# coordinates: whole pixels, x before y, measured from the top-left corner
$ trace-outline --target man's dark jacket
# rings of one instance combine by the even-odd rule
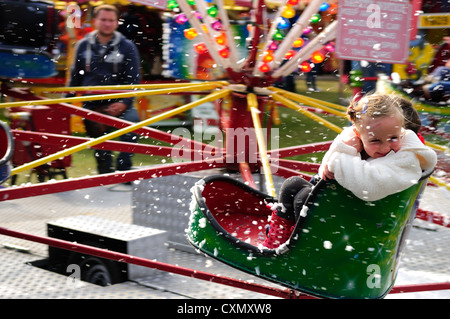
[[[76,44],[74,59],[71,69],[71,77],[69,86],[87,86],[110,85],[117,85],[136,84],[140,82],[140,60],[138,51],[136,45],[127,39],[120,33],[116,31],[112,40],[107,45],[101,45],[97,40],[97,31],[92,31]],[[114,102],[122,102],[126,104],[127,108],[131,108],[133,104],[133,98],[125,98],[117,100],[105,100],[85,102],[83,106],[90,110],[99,105],[110,104]]]

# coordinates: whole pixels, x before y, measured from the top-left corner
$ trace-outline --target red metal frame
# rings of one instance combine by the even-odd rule
[[[14,187],[0,189],[0,201],[3,201],[16,199],[43,195],[93,187],[130,182],[138,180],[154,178],[203,170],[224,167],[226,163],[218,163],[213,160],[206,160],[204,161],[197,161],[185,163],[176,163],[164,165],[153,166],[149,168],[140,169],[128,171],[117,171],[112,173],[57,181]]]
[[[291,299],[310,299],[314,297],[289,289],[281,289],[248,282],[223,276],[187,268],[147,259],[122,253],[71,242],[58,239],[33,235],[16,231],[0,227],[0,234],[35,242],[59,248],[99,257],[146,267],[173,273],[198,279],[230,286],[282,298]],[[425,284],[408,285],[393,287],[390,293],[418,292],[425,291],[445,290],[450,289],[450,282],[443,282],[439,283]]]
[[[445,215],[430,211],[421,209],[419,208],[416,214],[416,218],[429,222],[449,228],[450,228],[450,217]]]
[[[77,115],[89,120],[95,121],[119,129],[132,125],[133,123],[111,116],[88,110],[65,103],[59,103],[55,104],[51,104],[51,106],[65,113],[73,115]],[[169,143],[176,144],[182,141],[190,144],[192,149],[203,151],[206,146],[210,148],[212,146],[192,140],[188,140],[176,135],[166,133],[156,129],[148,127],[144,127],[135,131],[135,133]],[[16,88],[2,87],[2,93],[10,97],[26,101],[35,100],[42,100],[45,102],[46,98],[34,95],[27,88]]]
[[[78,137],[66,135],[47,133],[43,136],[41,133],[28,131],[16,130],[11,130],[16,141],[26,141],[45,144],[56,145],[63,145],[67,148],[89,141],[89,138]],[[114,141],[107,141],[93,146],[94,149],[103,149],[121,152],[132,152],[146,155],[150,154],[156,156],[170,157],[173,147],[150,145],[133,143]],[[188,159],[194,158],[194,153],[198,151],[195,149],[186,149],[184,153],[182,153],[180,157]],[[203,154],[205,154],[209,157],[215,156],[215,154],[207,150],[203,150]]]
[[[58,239],[33,235],[7,229],[0,227],[0,234],[25,240],[36,242],[50,246],[77,252],[94,256],[151,268],[207,281],[244,289],[256,292],[284,298],[308,298],[309,296],[303,294],[299,294],[291,290],[286,289],[284,290],[248,282],[205,272],[199,270],[195,270],[165,263],[151,260],[105,249],[98,248],[91,246],[70,242]]]

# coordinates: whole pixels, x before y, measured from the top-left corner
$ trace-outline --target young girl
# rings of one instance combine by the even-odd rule
[[[344,129],[336,138],[325,155],[319,170],[319,176],[323,179],[335,179],[341,185],[349,190],[357,197],[366,201],[375,201],[408,188],[419,181],[423,170],[431,169],[436,165],[437,157],[434,151],[424,145],[413,131],[405,128],[405,118],[402,108],[401,100],[397,96],[374,94],[363,98],[357,102],[350,105],[347,110],[347,115],[353,126]],[[268,237],[262,245],[268,248],[276,248],[290,237],[291,230],[299,216],[303,203],[310,191],[312,185],[299,177],[291,177],[284,182],[280,190],[279,198],[281,205],[273,212]]]

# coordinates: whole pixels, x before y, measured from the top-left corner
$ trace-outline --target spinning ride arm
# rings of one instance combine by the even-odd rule
[[[69,155],[81,150],[85,149],[115,138],[122,135],[159,121],[163,120],[188,110],[198,105],[225,97],[232,91],[225,89],[210,94],[196,101],[166,112],[148,119],[118,130],[113,132],[64,150],[40,159],[15,168],[12,170],[11,175],[42,165],[55,159]],[[11,107],[25,105],[31,105],[42,104],[42,100],[35,101],[31,101],[7,103],[3,104],[4,107]],[[155,91],[139,91],[141,92],[123,93],[113,94],[107,95],[111,97],[116,95],[121,97],[125,96],[148,95]],[[77,101],[87,99],[93,100],[92,96],[64,99],[45,100],[47,104],[63,102],[72,99],[77,99]],[[172,92],[179,89],[166,89]],[[94,96],[99,99],[105,96]],[[181,91],[185,91],[187,89],[182,87]],[[156,90],[160,94],[162,90]]]

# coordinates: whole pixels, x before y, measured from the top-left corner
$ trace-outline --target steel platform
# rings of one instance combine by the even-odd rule
[[[48,257],[48,249],[46,245],[0,235],[0,298],[5,299],[189,299],[268,299],[274,297],[241,289],[161,271],[156,271],[150,276],[105,287],[83,282],[73,282],[70,277],[52,272],[38,267],[40,262]],[[46,223],[59,218],[82,215],[89,215],[129,224],[133,224],[133,193],[138,186],[111,185],[8,201],[0,202],[0,225],[5,228],[47,237]],[[396,285],[450,281],[450,229],[417,220],[410,234],[401,264]],[[244,273],[198,253],[177,249],[172,245],[166,244],[166,254],[164,262],[189,268],[276,287],[284,288]],[[421,208],[449,215],[450,194],[445,189],[427,186],[421,204]],[[388,295],[388,298],[450,298],[450,289],[441,291],[397,294]],[[164,214],[163,208],[159,214]]]

